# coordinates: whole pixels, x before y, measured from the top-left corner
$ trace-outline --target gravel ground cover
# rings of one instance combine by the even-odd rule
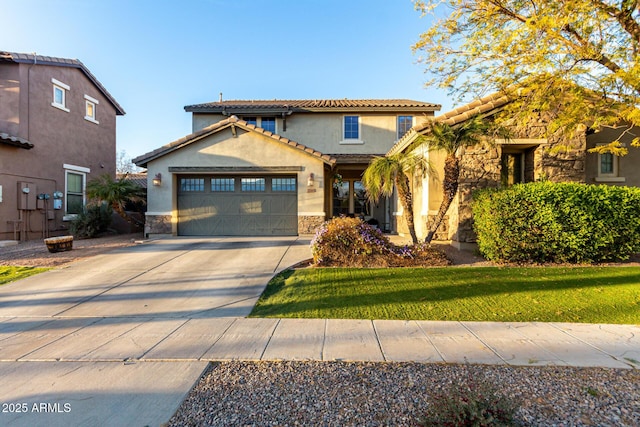
[[[232,361],[214,363],[190,393],[169,423],[171,427],[186,426],[415,426],[429,404],[430,397],[449,388],[451,384],[487,382],[496,386],[501,393],[515,398],[519,404],[517,419],[520,426],[640,426],[640,371],[607,369],[556,367],[523,367],[404,363],[288,362],[248,362]]]
[[[75,261],[81,260],[96,255],[118,248],[133,245],[142,238],[142,233],[136,233],[132,234],[125,234],[105,236],[96,238],[86,239],[74,239],[72,251],[50,253],[42,239],[36,239],[20,243],[13,246],[0,247],[0,265],[24,266],[37,267],[60,267]]]

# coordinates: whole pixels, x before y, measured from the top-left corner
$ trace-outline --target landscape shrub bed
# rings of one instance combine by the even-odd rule
[[[112,220],[113,209],[108,205],[104,203],[87,205],[83,211],[71,222],[70,231],[73,235],[79,238],[92,238],[97,236],[102,233],[106,232],[110,227]]]
[[[364,222],[358,218],[338,217],[325,222],[317,230],[311,244],[314,264],[318,266],[363,267],[439,266],[447,265],[451,263],[444,253],[425,244],[399,246],[395,245],[377,228]]]
[[[504,189],[484,189],[474,193],[473,215],[479,250],[487,259],[497,261],[528,262],[596,262],[625,260],[640,251],[640,188],[570,183],[543,182],[520,184]]]

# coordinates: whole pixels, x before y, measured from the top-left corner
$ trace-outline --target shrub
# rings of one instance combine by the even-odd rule
[[[384,267],[418,265],[447,265],[449,261],[444,254],[425,244],[420,244],[413,246],[395,246],[379,229],[356,218],[339,217],[330,220],[322,224],[317,230],[311,244],[313,258],[315,265],[331,266],[368,267]]]
[[[111,207],[104,203],[91,205],[86,206],[82,213],[78,214],[76,218],[71,223],[70,230],[73,235],[79,238],[90,238],[95,237],[99,234],[107,231],[111,224],[113,211]]]
[[[623,260],[640,251],[640,189],[636,188],[570,183],[554,183],[546,181],[542,182],[515,185],[505,189],[484,189],[475,193],[473,208],[474,224],[480,252],[488,259],[498,261],[533,262],[597,262],[613,260]]]
[[[467,383],[458,385],[452,385],[434,396],[431,401],[424,416],[419,420],[419,425],[424,426],[516,426],[515,415],[518,408],[516,401],[498,392],[496,388],[485,380],[480,382],[471,380]]]

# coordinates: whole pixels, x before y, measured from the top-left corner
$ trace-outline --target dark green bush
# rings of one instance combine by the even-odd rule
[[[483,189],[474,194],[473,214],[479,249],[487,259],[499,261],[532,262],[596,262],[628,259],[631,255],[640,252],[640,192],[638,188],[570,183],[554,183],[546,181],[542,182],[515,185],[505,189]]]
[[[513,426],[517,425],[515,418],[519,405],[516,400],[500,393],[488,380],[470,380],[469,382],[450,386],[433,396],[425,414],[418,420],[418,424],[425,427],[492,426]]]
[[[111,225],[113,210],[110,206],[104,203],[86,206],[82,213],[78,214],[76,218],[71,223],[70,230],[73,235],[79,238],[92,238],[108,230],[109,226]]]

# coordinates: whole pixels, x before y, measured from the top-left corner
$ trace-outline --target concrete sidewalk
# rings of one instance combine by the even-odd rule
[[[631,325],[599,325],[581,324],[365,320],[317,319],[234,318],[230,317],[175,319],[113,317],[109,318],[45,318],[17,317],[3,320],[0,324],[0,362],[114,362],[141,363],[240,360],[253,361],[278,360],[356,361],[495,364],[521,366],[545,366],[603,367],[626,369],[640,368],[640,327]]]
[[[119,250],[0,287],[0,372],[4,387],[0,389],[0,425],[21,426],[46,425],[157,426],[167,421],[212,360],[298,360],[500,364],[530,366],[585,366],[630,369],[640,369],[640,327],[631,325],[401,321],[317,319],[270,319],[246,318],[270,277],[284,268],[310,257],[308,240],[293,237],[260,239],[168,239]]]

